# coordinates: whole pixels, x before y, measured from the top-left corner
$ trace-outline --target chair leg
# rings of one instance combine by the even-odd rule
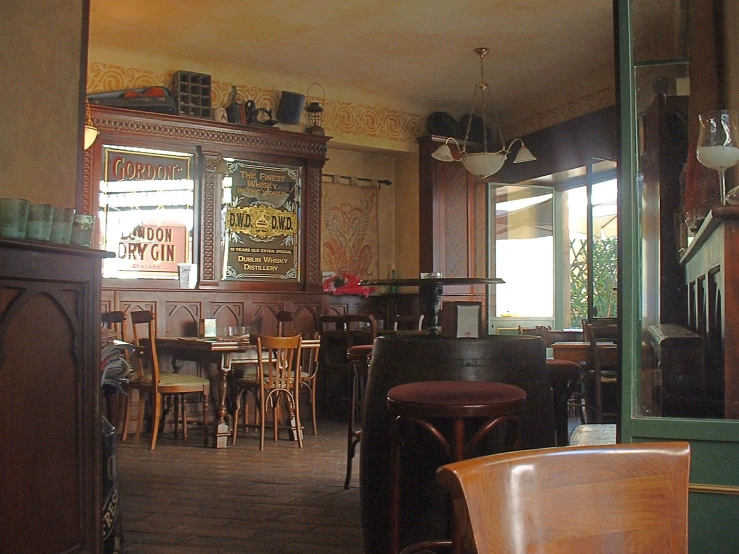
[[[202,401],[203,409],[203,417],[204,439],[204,446],[207,447],[209,439],[209,424],[208,403],[208,399],[209,389],[205,389],[202,394],[203,396],[203,403]]]
[[[297,438],[299,448],[303,448],[303,442],[298,399],[294,398],[293,394],[288,392],[285,396],[286,396],[291,427],[295,437]]]
[[[181,409],[182,417],[183,439],[186,443],[187,439],[187,397],[183,394],[181,398]]]
[[[315,382],[309,386],[310,391],[310,402],[312,418],[313,434],[315,437],[317,434],[316,407],[316,403]]]
[[[132,409],[133,395],[133,390],[128,389],[128,395],[127,393],[124,408],[123,419],[123,426],[121,438],[122,442],[126,442],[127,441],[130,425],[130,414]]]
[[[245,389],[236,393],[234,401],[234,411],[233,420],[232,441],[232,445],[235,445],[237,436],[238,428],[238,418],[240,411],[240,405],[242,397],[246,396]],[[245,404],[244,409],[245,421],[246,419],[246,406]]]
[[[263,451],[264,447],[265,429],[265,419],[266,402],[264,389],[261,389],[259,402],[260,408],[260,423],[259,421],[260,429],[260,451]]]
[[[273,437],[275,442],[279,441],[278,440],[278,422],[281,417],[279,406],[280,395],[279,394],[274,398],[272,400],[272,415]]]
[[[153,423],[151,443],[150,446],[150,451],[155,449],[159,431],[159,425],[162,420],[161,413],[163,407],[162,404],[162,395],[157,393],[152,393],[152,402],[153,406],[152,411],[152,417]]]
[[[143,390],[139,389],[138,396],[138,402],[137,406],[138,410],[137,427],[136,434],[134,439],[134,443],[137,444],[139,443],[141,433],[143,426],[145,407]],[[153,406],[153,400],[152,403]]]
[[[358,386],[358,378],[354,367],[352,363],[351,392],[348,423],[347,446],[347,452],[346,475],[344,484],[344,488],[349,489],[352,475],[352,463],[355,453],[356,445],[359,441],[359,435],[354,431],[355,423],[355,415]]]

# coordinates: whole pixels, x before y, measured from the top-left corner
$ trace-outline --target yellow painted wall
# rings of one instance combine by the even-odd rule
[[[379,233],[379,277],[389,277],[394,262],[399,275],[411,276],[418,274],[418,147],[415,139],[423,133],[424,118],[419,115],[392,108],[372,106],[366,103],[371,98],[359,97],[337,100],[326,94],[323,127],[331,138],[325,172],[353,177],[391,181],[393,185],[380,187],[378,205]],[[258,76],[245,68],[204,67],[171,58],[142,58],[127,52],[97,51],[91,43],[89,56],[87,93],[91,93],[159,85],[171,87],[172,74],[178,69],[207,73],[213,78],[213,106],[225,106],[229,101],[231,85],[235,84],[240,92],[260,106],[276,110],[282,89],[305,93],[308,87],[288,79],[280,82],[271,77],[264,83],[258,82]],[[281,126],[286,131],[303,132],[304,125]]]
[[[75,207],[78,153],[81,148],[80,85],[80,59],[82,32],[83,8],[82,0],[3,0],[0,10],[0,74],[4,80],[0,91],[0,196],[25,198],[38,203],[52,203],[59,206]],[[58,41],[52,37],[66,37]]]
[[[329,147],[328,160],[324,168],[326,174],[360,178],[376,181],[383,180],[391,181],[392,185],[382,185],[378,187],[378,214],[379,248],[378,255],[379,259],[378,276],[382,278],[390,277],[392,266],[396,258],[395,238],[396,220],[396,189],[405,185],[399,183],[396,170],[396,159],[391,156],[369,152],[347,150],[335,147]]]

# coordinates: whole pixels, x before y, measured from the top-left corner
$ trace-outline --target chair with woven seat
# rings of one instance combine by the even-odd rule
[[[455,525],[464,530],[465,552],[480,554],[532,552],[562,553],[583,552],[655,552],[686,553],[688,533],[688,488],[690,464],[690,445],[686,442],[664,442],[552,448],[513,452],[480,457],[442,466],[437,472],[437,482],[450,493],[455,510]],[[431,551],[449,552],[453,544],[448,539],[410,545],[401,554]]]
[[[156,341],[156,319],[152,311],[134,311],[129,314],[133,331],[133,343],[136,348],[133,358],[136,374],[129,382],[129,388],[138,390],[139,395],[137,428],[134,442],[138,444],[144,421],[144,406],[143,397],[146,393],[150,398],[152,406],[152,432],[150,449],[155,449],[162,419],[163,399],[167,397],[174,397],[175,405],[175,433],[177,437],[177,425],[181,423],[183,431],[183,440],[187,440],[187,416],[185,394],[200,394],[202,398],[203,426],[203,445],[208,446],[208,399],[210,384],[208,379],[194,375],[175,373],[164,373],[160,372]],[[132,400],[133,395],[129,394],[126,409],[124,428],[122,440],[127,440]]]
[[[273,440],[277,441],[280,416],[280,401],[287,403],[289,427],[300,448],[304,447],[303,442],[300,415],[300,406],[298,401],[300,389],[299,362],[302,336],[276,337],[256,334],[257,354],[257,371],[255,376],[247,374],[243,377],[235,380],[235,393],[234,427],[232,437],[233,444],[236,440],[241,399],[248,391],[256,395],[258,406],[258,425],[250,425],[245,421],[245,428],[258,426],[260,434],[260,451],[264,449],[264,442],[266,426],[266,410],[269,405],[272,409]]]

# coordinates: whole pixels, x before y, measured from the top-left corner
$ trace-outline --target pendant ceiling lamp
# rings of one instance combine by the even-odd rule
[[[480,67],[481,79],[474,89],[470,114],[467,120],[466,130],[462,146],[452,137],[447,138],[444,144],[432,153],[432,157],[438,160],[448,162],[460,160],[469,173],[482,178],[488,177],[498,172],[502,167],[514,144],[519,141],[520,146],[513,163],[519,163],[537,160],[520,138],[516,138],[506,146],[497,116],[492,107],[492,96],[489,85],[484,78],[484,58],[489,52],[488,48],[481,47],[474,50],[480,59]],[[482,124],[482,137],[483,151],[468,153],[467,148],[476,106],[479,106],[479,118]],[[488,125],[486,121],[488,106],[492,112],[494,123],[494,128],[497,132],[502,149],[495,152],[488,152]],[[458,157],[454,156],[449,146],[450,141],[455,144],[459,153]]]
[[[86,119],[83,143],[84,151],[91,147],[94,142],[99,134],[98,128],[95,128],[92,120],[90,110],[89,104],[86,100]]]

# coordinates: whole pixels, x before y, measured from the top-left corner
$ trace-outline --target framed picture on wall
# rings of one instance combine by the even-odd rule
[[[444,302],[442,305],[441,316],[442,336],[453,338],[478,338],[482,336],[482,302],[461,302]]]

